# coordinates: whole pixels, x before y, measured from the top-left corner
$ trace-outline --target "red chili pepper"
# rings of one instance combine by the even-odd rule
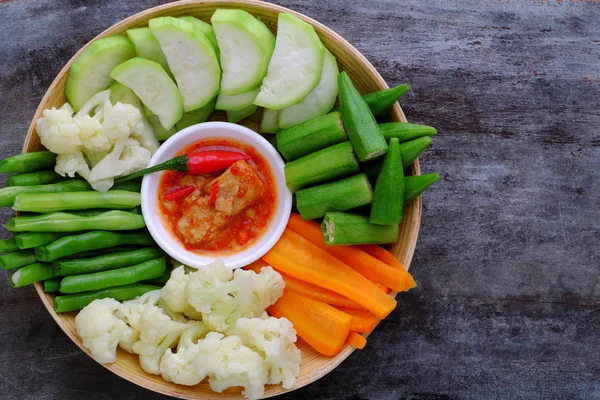
[[[205,151],[188,154],[188,173],[193,174],[208,174],[224,170],[236,162],[242,160],[246,160],[250,158],[248,155],[241,153],[229,151],[224,151]]]
[[[196,187],[192,185],[188,185],[186,186],[185,186],[170,192],[164,195],[163,198],[164,200],[169,201],[180,199],[185,197],[194,192],[195,188]]]
[[[214,204],[217,198],[218,192],[218,182],[216,179],[211,185],[211,193],[208,204]]]

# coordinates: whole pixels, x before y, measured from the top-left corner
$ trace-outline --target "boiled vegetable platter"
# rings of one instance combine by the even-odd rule
[[[236,8],[245,10],[258,17],[272,30],[276,27],[278,12],[289,12],[312,24],[324,45],[337,60],[341,70],[346,71],[354,84],[361,93],[368,93],[385,88],[386,84],[370,63],[355,49],[343,39],[326,27],[297,13],[278,6],[254,1],[244,2],[210,2],[200,5],[190,1],[184,1],[148,10],[122,21],[101,34],[98,38],[123,33],[128,29],[144,26],[150,18],[169,15],[173,16],[192,15],[202,20],[209,21],[216,8]],[[184,398],[238,398],[239,392],[235,390],[226,391],[222,394],[212,392],[206,383],[193,387],[185,387],[169,383],[158,376],[152,376],[145,373],[140,369],[137,357],[120,350],[117,363],[105,365],[108,369],[133,382],[152,390],[173,396]],[[302,351],[302,362],[300,375],[297,381],[295,388],[305,385],[321,377],[334,368],[353,351],[353,347],[347,346],[336,357],[324,357],[300,341],[299,346]],[[418,199],[405,208],[398,241],[391,248],[392,252],[407,268],[410,264],[416,242],[421,212],[421,201]],[[43,109],[60,106],[65,102],[64,91],[69,67],[81,52],[81,50],[61,71],[42,100],[30,127],[23,150],[34,151],[41,148],[38,137],[35,133],[35,122]],[[53,296],[45,294],[41,285],[36,283],[36,289],[46,307],[60,326],[79,347],[83,348],[74,326],[75,313],[56,314],[52,305]],[[243,121],[243,124],[255,130],[259,128],[260,120],[259,115],[255,115]],[[391,112],[391,120],[407,122],[399,106],[395,105]],[[266,397],[279,394],[286,391],[279,386],[267,386]],[[410,167],[411,174],[417,176],[420,172],[417,160]],[[213,119],[226,119],[223,114],[215,113]]]

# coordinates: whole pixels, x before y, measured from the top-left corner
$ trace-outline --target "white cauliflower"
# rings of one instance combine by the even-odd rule
[[[173,269],[169,279],[161,291],[161,297],[165,302],[173,311],[182,313],[190,307],[185,295],[185,287],[188,281],[189,275],[186,273],[183,265]]]
[[[245,387],[241,394],[251,399],[261,398],[264,394],[264,386],[268,380],[268,367],[264,359],[257,353],[244,345],[238,336],[231,336],[225,337],[222,333],[210,332],[201,340],[197,342],[198,355],[194,360],[193,368],[199,376],[208,375],[211,389],[219,393],[230,387],[240,386]]]
[[[289,389],[293,387],[299,374],[301,358],[300,350],[295,346],[296,338],[296,332],[291,322],[285,318],[280,318],[268,317],[267,319],[253,318],[251,319],[243,318],[236,320],[235,334],[240,337],[243,343],[247,346],[258,352],[265,360],[269,367],[269,377],[268,384],[275,384],[282,383],[284,388]]]
[[[274,303],[283,293],[284,283],[280,275],[271,268],[263,268],[260,274],[240,269],[233,271],[225,266],[220,259],[211,264],[200,268],[189,275],[185,290],[187,301],[194,309],[202,314],[202,319],[210,329],[220,332],[227,332],[234,327],[236,320],[240,318],[252,318],[260,316],[268,306]]]
[[[113,105],[110,101],[110,91],[106,90],[95,95],[85,103],[78,113],[74,114],[72,107],[67,103],[59,109],[55,108],[44,110],[42,118],[38,119],[36,127],[42,144],[49,150],[58,155],[55,171],[63,176],[73,177],[77,173],[88,181],[95,190],[107,191],[113,185],[113,178],[145,168],[149,163],[151,156],[158,147],[157,141],[139,109],[132,105],[119,102]]]
[[[166,350],[160,362],[160,371],[163,378],[168,381],[184,385],[193,386],[199,383],[206,378],[206,374],[200,376],[193,367],[194,361],[199,354],[199,349],[196,342],[210,331],[202,321],[190,321],[181,335],[175,354],[170,348]]]
[[[75,319],[77,331],[82,340],[85,347],[90,350],[92,357],[97,361],[101,363],[110,363],[116,361],[116,348],[118,344],[127,351],[131,352],[133,343],[137,341],[139,337],[138,332],[130,327],[121,319],[117,315],[123,305],[114,299],[106,298],[99,300],[95,300],[79,312]]]

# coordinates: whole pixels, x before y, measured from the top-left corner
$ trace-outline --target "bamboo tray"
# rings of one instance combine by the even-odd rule
[[[366,93],[387,88],[385,81],[365,57],[343,38],[322,24],[303,15],[283,7],[255,0],[209,0],[199,1],[185,0],[149,9],[125,19],[104,31],[94,39],[124,33],[127,29],[144,26],[151,17],[192,15],[208,22],[213,12],[218,8],[233,8],[242,9],[261,19],[271,30],[276,31],[277,15],[281,12],[289,12],[313,25],[323,43],[336,58],[341,69],[347,71],[359,91]],[[138,385],[159,393],[184,399],[236,399],[241,397],[240,389],[232,388],[220,394],[212,391],[206,382],[193,387],[183,386],[164,381],[161,377],[148,374],[141,369],[137,355],[132,355],[119,349],[116,363],[102,365],[112,372]],[[350,355],[354,349],[347,345],[336,357],[324,357],[299,340],[298,345],[302,352],[302,359],[300,375],[293,390],[315,381],[330,372]],[[35,121],[40,118],[43,110],[52,107],[59,107],[65,102],[64,89],[69,69],[73,62],[89,44],[87,44],[68,62],[55,79],[42,99],[30,125],[23,148],[23,152],[40,150],[41,144],[35,130]],[[421,216],[422,201],[420,197],[407,207],[400,230],[399,241],[389,248],[395,256],[408,268],[411,262],[417,239]],[[53,296],[45,293],[39,282],[35,288],[43,303],[53,318],[73,342],[88,354],[76,332],[74,320],[76,313],[56,314],[53,308]],[[266,386],[265,397],[270,397],[290,391],[282,388],[279,384]],[[397,103],[392,110],[391,119],[395,121],[407,121],[400,107]],[[241,123],[257,131],[260,115],[256,114]],[[420,174],[419,164],[416,160],[411,167],[412,175]],[[216,113],[213,119],[224,119],[223,115]],[[397,295],[393,291],[390,296]]]

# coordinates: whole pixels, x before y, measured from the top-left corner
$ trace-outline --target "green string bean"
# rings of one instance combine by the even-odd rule
[[[41,171],[26,173],[17,174],[9,176],[6,181],[6,186],[22,186],[41,185],[53,183],[60,181],[60,180],[65,179],[52,170],[43,170]]]
[[[4,254],[0,256],[0,268],[7,270],[19,268],[27,265],[35,263],[37,261],[34,250],[27,249],[29,250],[21,250],[8,253]]]
[[[76,215],[69,213],[58,212],[27,217],[15,217],[9,220],[5,225],[6,229],[13,232],[71,232],[89,230],[131,230],[143,228],[145,223],[142,215],[130,213],[125,211],[115,210],[110,210],[97,215],[88,217]]]
[[[7,239],[4,239],[0,240],[0,252],[8,252],[12,251],[20,249],[19,248],[15,239],[16,238],[11,238]]]
[[[55,278],[54,272],[51,264],[39,262],[22,267],[12,274],[9,280],[9,284],[14,288],[26,286],[39,281]]]
[[[88,183],[82,180],[77,180],[73,179],[51,184],[42,185],[20,186],[13,186],[0,189],[0,207],[11,207],[14,203],[15,199],[18,195],[25,194],[57,193],[72,192],[79,192],[88,190],[92,190]]]
[[[19,249],[26,249],[35,248],[39,246],[43,246],[51,243],[66,235],[65,233],[53,232],[26,232],[15,236],[16,244]]]
[[[14,200],[13,209],[16,211],[25,211],[45,213],[68,210],[83,210],[93,208],[116,209],[125,209],[138,206],[141,202],[141,197],[139,193],[117,190],[110,190],[104,193],[93,191],[66,193],[18,194]]]
[[[49,151],[40,151],[38,152],[32,152],[19,154],[0,160],[0,173],[24,173],[33,172],[52,167],[55,165],[56,158],[56,154],[52,153]]]
[[[44,292],[49,293],[54,293],[59,291],[60,285],[60,279],[48,279],[43,281],[43,286]]]
[[[82,258],[66,260],[58,260],[53,262],[53,267],[57,276],[65,276],[85,274],[126,267],[134,265],[153,259],[160,257],[164,254],[160,248],[148,247],[150,248],[141,248],[124,252],[111,253],[87,258]]]
[[[96,299],[108,298],[112,298],[118,301],[130,300],[151,291],[161,289],[157,286],[137,283],[129,285],[113,287],[96,291],[77,293],[78,294],[60,295],[55,297],[54,306],[56,312],[64,312],[80,310],[82,309]]]

